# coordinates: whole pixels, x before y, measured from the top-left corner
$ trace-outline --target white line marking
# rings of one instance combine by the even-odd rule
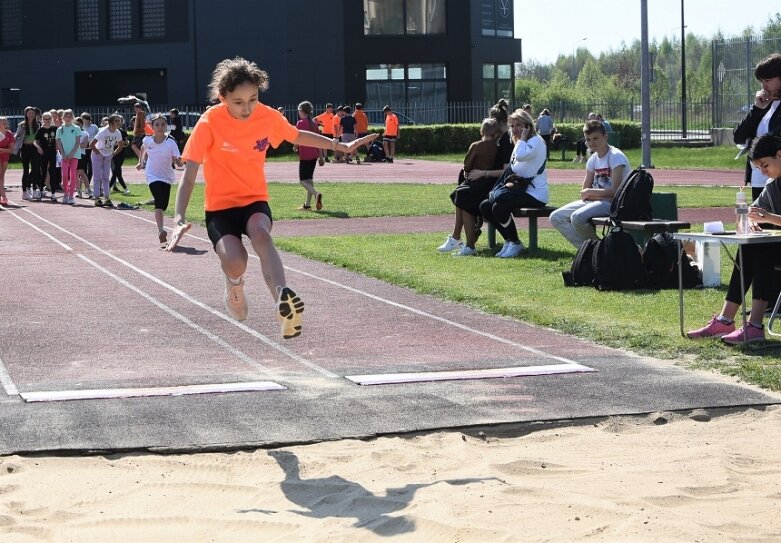
[[[435,320],[473,334],[478,335],[524,350],[533,354],[568,364],[580,365],[576,361],[551,354],[541,350],[511,341],[505,338],[464,325],[460,323],[419,310],[403,304],[398,303],[326,278],[322,277],[285,265],[285,269],[343,289],[421,316]],[[155,224],[154,221],[126,212],[121,212],[139,220]],[[185,236],[211,244],[211,241],[192,234],[188,233]],[[249,253],[249,257],[259,260],[256,254]]]
[[[163,396],[178,396],[199,394],[283,390],[287,388],[272,381],[264,381],[262,382],[250,382],[215,384],[188,385],[164,387],[101,389],[25,392],[20,395],[27,402],[42,402],[96,399],[108,399]]]
[[[8,396],[18,396],[18,391],[9,374],[2,360],[0,360],[0,383],[3,387],[5,391]]]
[[[336,374],[311,362],[262,334],[225,314],[190,296],[184,292],[126,261],[101,248],[93,243],[29,210],[24,207],[24,211],[31,214],[40,220],[76,239],[151,281],[176,294],[189,302],[237,327],[304,366],[313,370],[328,378],[340,378]]]
[[[565,363],[563,364],[521,367],[442,371],[434,372],[418,372],[383,374],[346,376],[347,379],[361,385],[398,384],[402,383],[461,380],[508,378],[514,377],[574,373],[594,372],[597,370],[578,364]]]

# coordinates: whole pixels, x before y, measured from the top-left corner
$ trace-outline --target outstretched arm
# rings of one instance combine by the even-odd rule
[[[349,153],[363,145],[372,141],[380,135],[375,133],[356,139],[348,144],[339,142],[335,139],[330,139],[321,135],[308,131],[299,131],[298,135],[291,143],[298,145],[330,150],[345,153]]]
[[[175,204],[174,225],[171,238],[165,250],[169,252],[176,247],[183,236],[192,227],[191,223],[185,222],[186,212],[192,192],[197,174],[200,164],[192,161],[187,161],[185,165],[185,170],[180,181]]]

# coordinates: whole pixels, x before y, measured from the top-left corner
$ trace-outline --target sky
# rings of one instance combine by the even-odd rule
[[[514,0],[515,36],[522,38],[523,62],[551,63],[555,61],[559,54],[572,55],[574,48],[586,48],[595,56],[610,50],[620,50],[622,41],[628,45],[640,37],[640,0],[562,0],[555,2],[535,0]],[[710,38],[719,30],[727,37],[739,36],[746,27],[751,26],[758,32],[768,19],[777,12],[781,12],[781,3],[755,0],[684,0],[684,22],[688,33]],[[656,38],[659,42],[664,36],[681,38],[681,0],[647,0],[649,44]]]

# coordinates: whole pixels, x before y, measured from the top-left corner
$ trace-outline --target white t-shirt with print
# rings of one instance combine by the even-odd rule
[[[95,146],[101,155],[108,157],[113,155],[118,145],[122,140],[122,134],[119,129],[112,131],[107,127],[102,127],[97,133],[93,140],[97,142]]]
[[[603,157],[599,157],[597,153],[593,153],[586,163],[586,170],[589,172],[594,172],[593,188],[604,189],[608,189],[612,188],[612,169],[619,166],[625,166],[623,174],[622,181],[626,179],[631,172],[628,159],[623,152],[613,146],[609,146],[609,150]]]
[[[151,183],[155,181],[162,181],[171,184],[175,183],[175,171],[172,167],[172,159],[180,157],[181,155],[176,142],[172,138],[168,137],[161,143],[156,143],[153,136],[146,136],[143,140],[143,147],[146,148],[147,156],[145,170],[147,183]]]

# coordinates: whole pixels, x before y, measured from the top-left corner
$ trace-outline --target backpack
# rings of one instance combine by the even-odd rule
[[[365,160],[369,162],[382,162],[385,158],[385,153],[383,147],[381,143],[377,141],[373,141],[370,146],[367,152],[366,158]]]
[[[632,236],[620,228],[614,228],[597,243],[592,256],[592,265],[594,272],[594,286],[600,290],[629,290],[647,287],[647,273],[641,257],[640,250]]]
[[[594,272],[592,259],[595,247],[599,244],[599,240],[594,240],[590,239],[584,241],[579,248],[569,271],[561,272],[566,286],[593,286],[594,282]]]
[[[648,274],[649,286],[656,289],[678,288],[678,267],[679,257],[681,257],[681,267],[683,288],[694,288],[703,286],[701,272],[685,253],[681,255],[683,249],[670,233],[665,232],[656,234],[647,241],[643,253],[643,262]]]
[[[619,226],[623,220],[629,221],[634,220],[651,220],[653,216],[651,204],[651,196],[654,185],[653,177],[644,168],[637,168],[621,183],[612,200],[610,217],[612,224]]]

